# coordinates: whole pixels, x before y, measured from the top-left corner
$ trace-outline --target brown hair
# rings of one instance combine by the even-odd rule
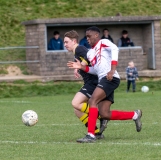
[[[78,33],[74,30],[73,30],[66,32],[64,35],[64,37],[67,37],[71,39],[76,39],[77,43],[78,41],[79,36]]]

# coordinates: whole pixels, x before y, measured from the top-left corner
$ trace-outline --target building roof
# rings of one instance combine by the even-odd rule
[[[95,25],[102,24],[112,24],[131,23],[149,23],[153,21],[160,20],[161,20],[161,16],[159,15],[157,16],[116,16],[104,17],[100,17],[82,18],[63,18],[45,19],[38,19],[26,21],[22,22],[23,25],[43,24],[50,25],[55,25],[57,26],[62,25],[66,26],[67,25],[80,25],[91,24]]]

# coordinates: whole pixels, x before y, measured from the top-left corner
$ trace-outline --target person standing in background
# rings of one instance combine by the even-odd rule
[[[126,69],[127,83],[127,92],[129,92],[130,86],[132,82],[132,89],[134,93],[136,90],[136,85],[135,80],[138,80],[138,72],[136,67],[135,66],[133,61],[130,61],[127,68]]]

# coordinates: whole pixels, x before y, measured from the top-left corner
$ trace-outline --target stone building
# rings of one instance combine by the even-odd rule
[[[57,80],[69,80],[73,79],[73,70],[67,68],[66,64],[68,60],[73,60],[73,54],[66,51],[67,50],[59,51],[48,51],[47,46],[49,41],[52,37],[55,30],[59,31],[62,39],[65,32],[73,29],[77,31],[80,35],[80,39],[84,37],[85,29],[92,25],[99,27],[101,31],[105,28],[108,28],[113,39],[116,45],[121,35],[122,30],[126,29],[129,33],[129,37],[134,41],[135,47],[120,48],[119,57],[119,64],[117,68],[122,78],[126,78],[124,73],[128,63],[131,59],[134,61],[139,71],[140,76],[146,76],[150,77],[161,76],[161,37],[160,24],[161,16],[131,16],[127,17],[119,16],[113,16],[115,17],[93,18],[72,18],[50,19],[40,19],[27,21],[22,23],[26,29],[26,46],[36,46],[39,48],[32,48],[26,49],[26,60],[39,60],[39,63],[35,63],[27,65],[33,74],[37,75],[50,77]]]

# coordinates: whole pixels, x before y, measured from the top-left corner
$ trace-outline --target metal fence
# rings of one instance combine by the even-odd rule
[[[27,63],[37,63],[41,61],[38,60],[31,61],[29,60],[15,60],[17,61],[7,60],[9,61],[0,60],[0,64],[12,64]],[[1,47],[0,50],[1,51],[3,51],[3,52],[7,50],[14,50],[17,49],[15,50],[19,49],[17,50],[22,49],[30,49],[37,48],[38,50],[39,46],[16,46],[14,47]],[[20,52],[17,54],[22,54]],[[4,55],[5,58],[5,53],[3,53]],[[0,52],[0,56],[1,56],[1,52]],[[25,53],[24,51],[23,53]]]

